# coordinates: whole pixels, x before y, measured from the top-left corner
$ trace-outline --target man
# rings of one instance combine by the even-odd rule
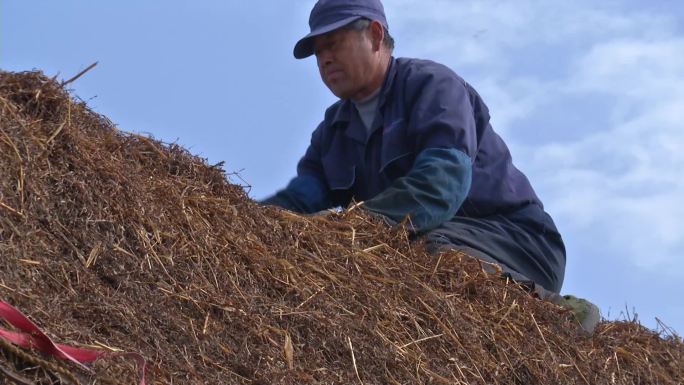
[[[327,109],[324,120],[313,133],[309,147],[298,165],[297,175],[286,187],[263,202],[301,213],[315,213],[329,208],[348,205],[352,200],[363,202],[361,207],[394,223],[408,218],[410,229],[414,234],[423,236],[430,250],[457,249],[482,260],[498,264],[505,274],[520,282],[528,283],[542,297],[567,305],[579,305],[579,311],[589,314],[579,318],[585,329],[592,330],[598,320],[598,309],[586,301],[559,297],[565,270],[565,250],[563,242],[551,218],[545,211],[528,180],[513,164],[507,146],[490,126],[488,109],[476,91],[450,69],[432,61],[391,57],[394,44],[380,0],[319,0],[311,12],[309,23],[312,31],[295,45],[294,56],[299,59],[315,55],[322,80],[340,100]]]

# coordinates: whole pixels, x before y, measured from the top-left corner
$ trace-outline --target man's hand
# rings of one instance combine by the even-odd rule
[[[324,209],[326,210],[321,210],[317,212],[308,215],[311,215],[309,216],[324,217],[328,217],[339,212],[337,209]]]
[[[373,218],[381,220],[382,222],[391,227],[392,227],[400,223],[386,216],[381,214],[367,209],[362,206],[361,207],[366,214]]]

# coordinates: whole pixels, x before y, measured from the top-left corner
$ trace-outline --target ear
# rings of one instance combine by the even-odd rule
[[[373,20],[370,24],[368,28],[370,35],[372,46],[373,51],[379,51],[381,47],[384,36],[384,28],[380,22]]]

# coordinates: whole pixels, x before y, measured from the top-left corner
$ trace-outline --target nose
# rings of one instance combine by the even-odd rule
[[[323,49],[315,53],[317,60],[318,66],[322,69],[326,67],[332,63],[332,55],[330,54],[330,50],[326,49]]]

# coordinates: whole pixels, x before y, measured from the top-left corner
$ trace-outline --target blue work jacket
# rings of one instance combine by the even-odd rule
[[[456,216],[479,217],[511,213],[529,205],[543,206],[526,177],[514,166],[507,146],[491,127],[488,109],[476,91],[448,67],[431,61],[405,58],[392,58],[380,93],[375,119],[370,130],[366,128],[351,100],[340,100],[328,108],[323,121],[312,134],[311,143],[297,167],[297,177],[291,180],[287,187],[263,202],[299,212],[311,213],[328,208],[348,205],[352,200],[365,201],[365,207],[396,222],[409,215],[417,231],[427,231]],[[522,218],[537,225],[540,230],[556,230],[549,216],[541,210],[525,210],[535,213],[532,218]]]

